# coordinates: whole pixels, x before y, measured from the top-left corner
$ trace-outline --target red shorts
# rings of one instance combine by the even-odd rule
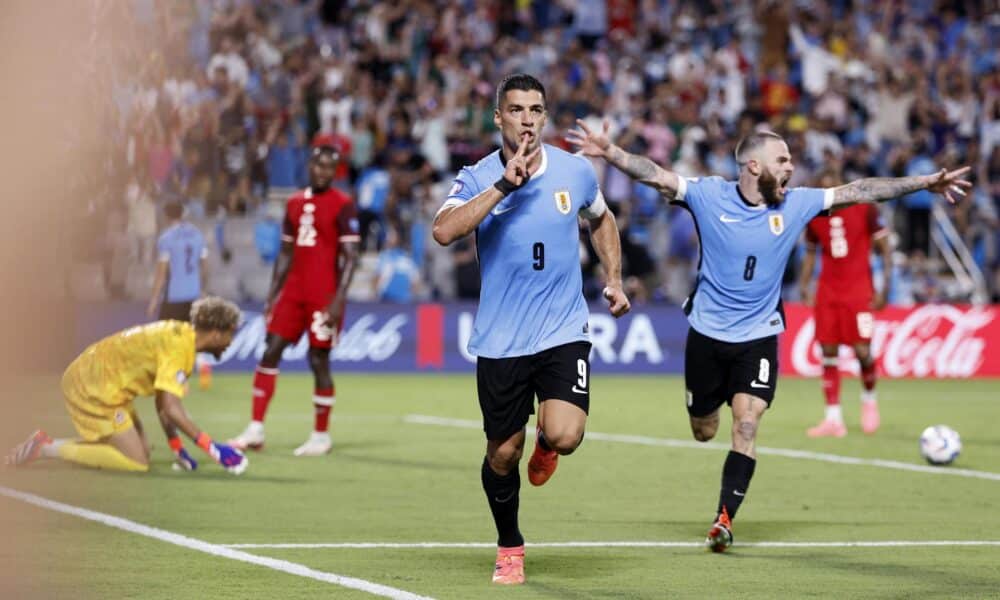
[[[335,345],[343,324],[341,320],[335,330],[326,325],[328,303],[290,298],[282,294],[278,298],[269,316],[267,323],[267,333],[275,334],[294,343],[298,341],[303,332],[308,332],[310,347],[330,349]]]
[[[867,304],[817,303],[815,307],[815,339],[821,344],[841,344],[854,345],[860,343],[869,343],[873,334],[874,324],[874,318]]]

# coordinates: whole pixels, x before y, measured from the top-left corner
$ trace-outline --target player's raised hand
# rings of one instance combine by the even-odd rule
[[[569,130],[564,139],[571,144],[579,147],[584,155],[596,157],[603,157],[606,150],[611,144],[609,133],[610,127],[610,123],[608,119],[604,119],[601,131],[593,131],[587,126],[583,120],[577,119],[576,121],[578,128]]]
[[[967,191],[972,187],[972,183],[965,179],[964,177],[971,169],[970,165],[950,171],[942,168],[938,173],[928,176],[929,180],[927,188],[929,191],[942,194],[950,203],[954,203],[966,195]]]
[[[527,183],[533,173],[528,167],[541,150],[541,144],[531,153],[527,152],[529,135],[522,135],[521,141],[515,153],[507,163],[504,173],[503,178],[516,187],[520,187]]]
[[[629,312],[630,308],[630,303],[625,293],[620,287],[612,286],[606,286],[603,291],[604,298],[609,301],[609,310],[614,317],[620,317]]]

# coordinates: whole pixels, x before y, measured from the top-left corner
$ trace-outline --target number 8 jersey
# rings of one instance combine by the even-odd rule
[[[822,266],[819,278],[816,300],[818,304],[838,303],[867,308],[871,302],[874,293],[871,274],[870,256],[872,240],[886,236],[889,232],[882,222],[878,208],[871,204],[858,204],[837,211],[831,216],[822,216],[812,220],[808,225],[806,232],[807,244],[822,246]]]
[[[749,204],[741,194],[735,181],[727,181],[720,177],[681,179],[676,199],[672,203],[687,209],[693,216],[700,243],[700,255],[695,289],[683,305],[691,327],[703,335],[725,342],[746,342],[778,334],[785,328],[780,299],[782,278],[786,264],[803,230],[811,219],[832,205],[834,191],[814,188],[792,188],[787,191],[783,202],[777,207]]]
[[[502,199],[475,229],[482,284],[479,305],[468,347],[471,354],[488,358],[506,358],[530,355],[574,341],[589,341],[588,322],[589,312],[582,293],[578,215],[590,219],[600,217],[607,208],[597,183],[596,173],[588,159],[546,144],[542,147],[540,167],[525,185]],[[464,204],[490,187],[503,176],[505,164],[498,149],[474,165],[460,171],[442,208]]]
[[[294,248],[287,278],[281,292],[283,297],[327,303],[332,299],[339,278],[338,251],[340,242],[360,240],[356,209],[351,199],[341,191],[332,188],[315,194],[311,188],[306,188],[288,199],[281,241],[292,243]]]

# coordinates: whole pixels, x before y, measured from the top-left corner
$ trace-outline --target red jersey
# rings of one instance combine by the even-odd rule
[[[353,201],[341,191],[331,188],[315,195],[310,187],[288,198],[283,228],[282,241],[294,243],[292,259],[281,295],[303,300],[311,300],[324,303],[329,302],[336,291],[339,278],[338,250],[341,242],[360,241],[357,213]]]
[[[808,225],[806,231],[807,244],[822,246],[822,266],[819,278],[816,303],[845,303],[866,305],[871,302],[874,293],[869,259],[872,239],[888,235],[888,231],[883,224],[877,206],[870,204],[857,204],[837,211],[830,216],[815,217]]]

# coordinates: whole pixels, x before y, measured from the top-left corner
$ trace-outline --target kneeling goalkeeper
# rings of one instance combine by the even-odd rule
[[[192,306],[191,323],[167,320],[127,329],[92,344],[69,365],[62,378],[62,388],[68,413],[81,439],[52,439],[42,431],[37,431],[7,456],[6,463],[11,466],[23,466],[39,458],[57,458],[90,467],[126,471],[149,471],[150,445],[132,405],[136,396],[154,396],[159,419],[179,468],[195,470],[198,464],[185,449],[177,430],[185,434],[229,472],[240,475],[249,463],[242,453],[226,445],[216,443],[194,424],[181,403],[198,352],[207,352],[219,357],[232,341],[240,318],[240,310],[232,303],[216,296],[197,300]]]

